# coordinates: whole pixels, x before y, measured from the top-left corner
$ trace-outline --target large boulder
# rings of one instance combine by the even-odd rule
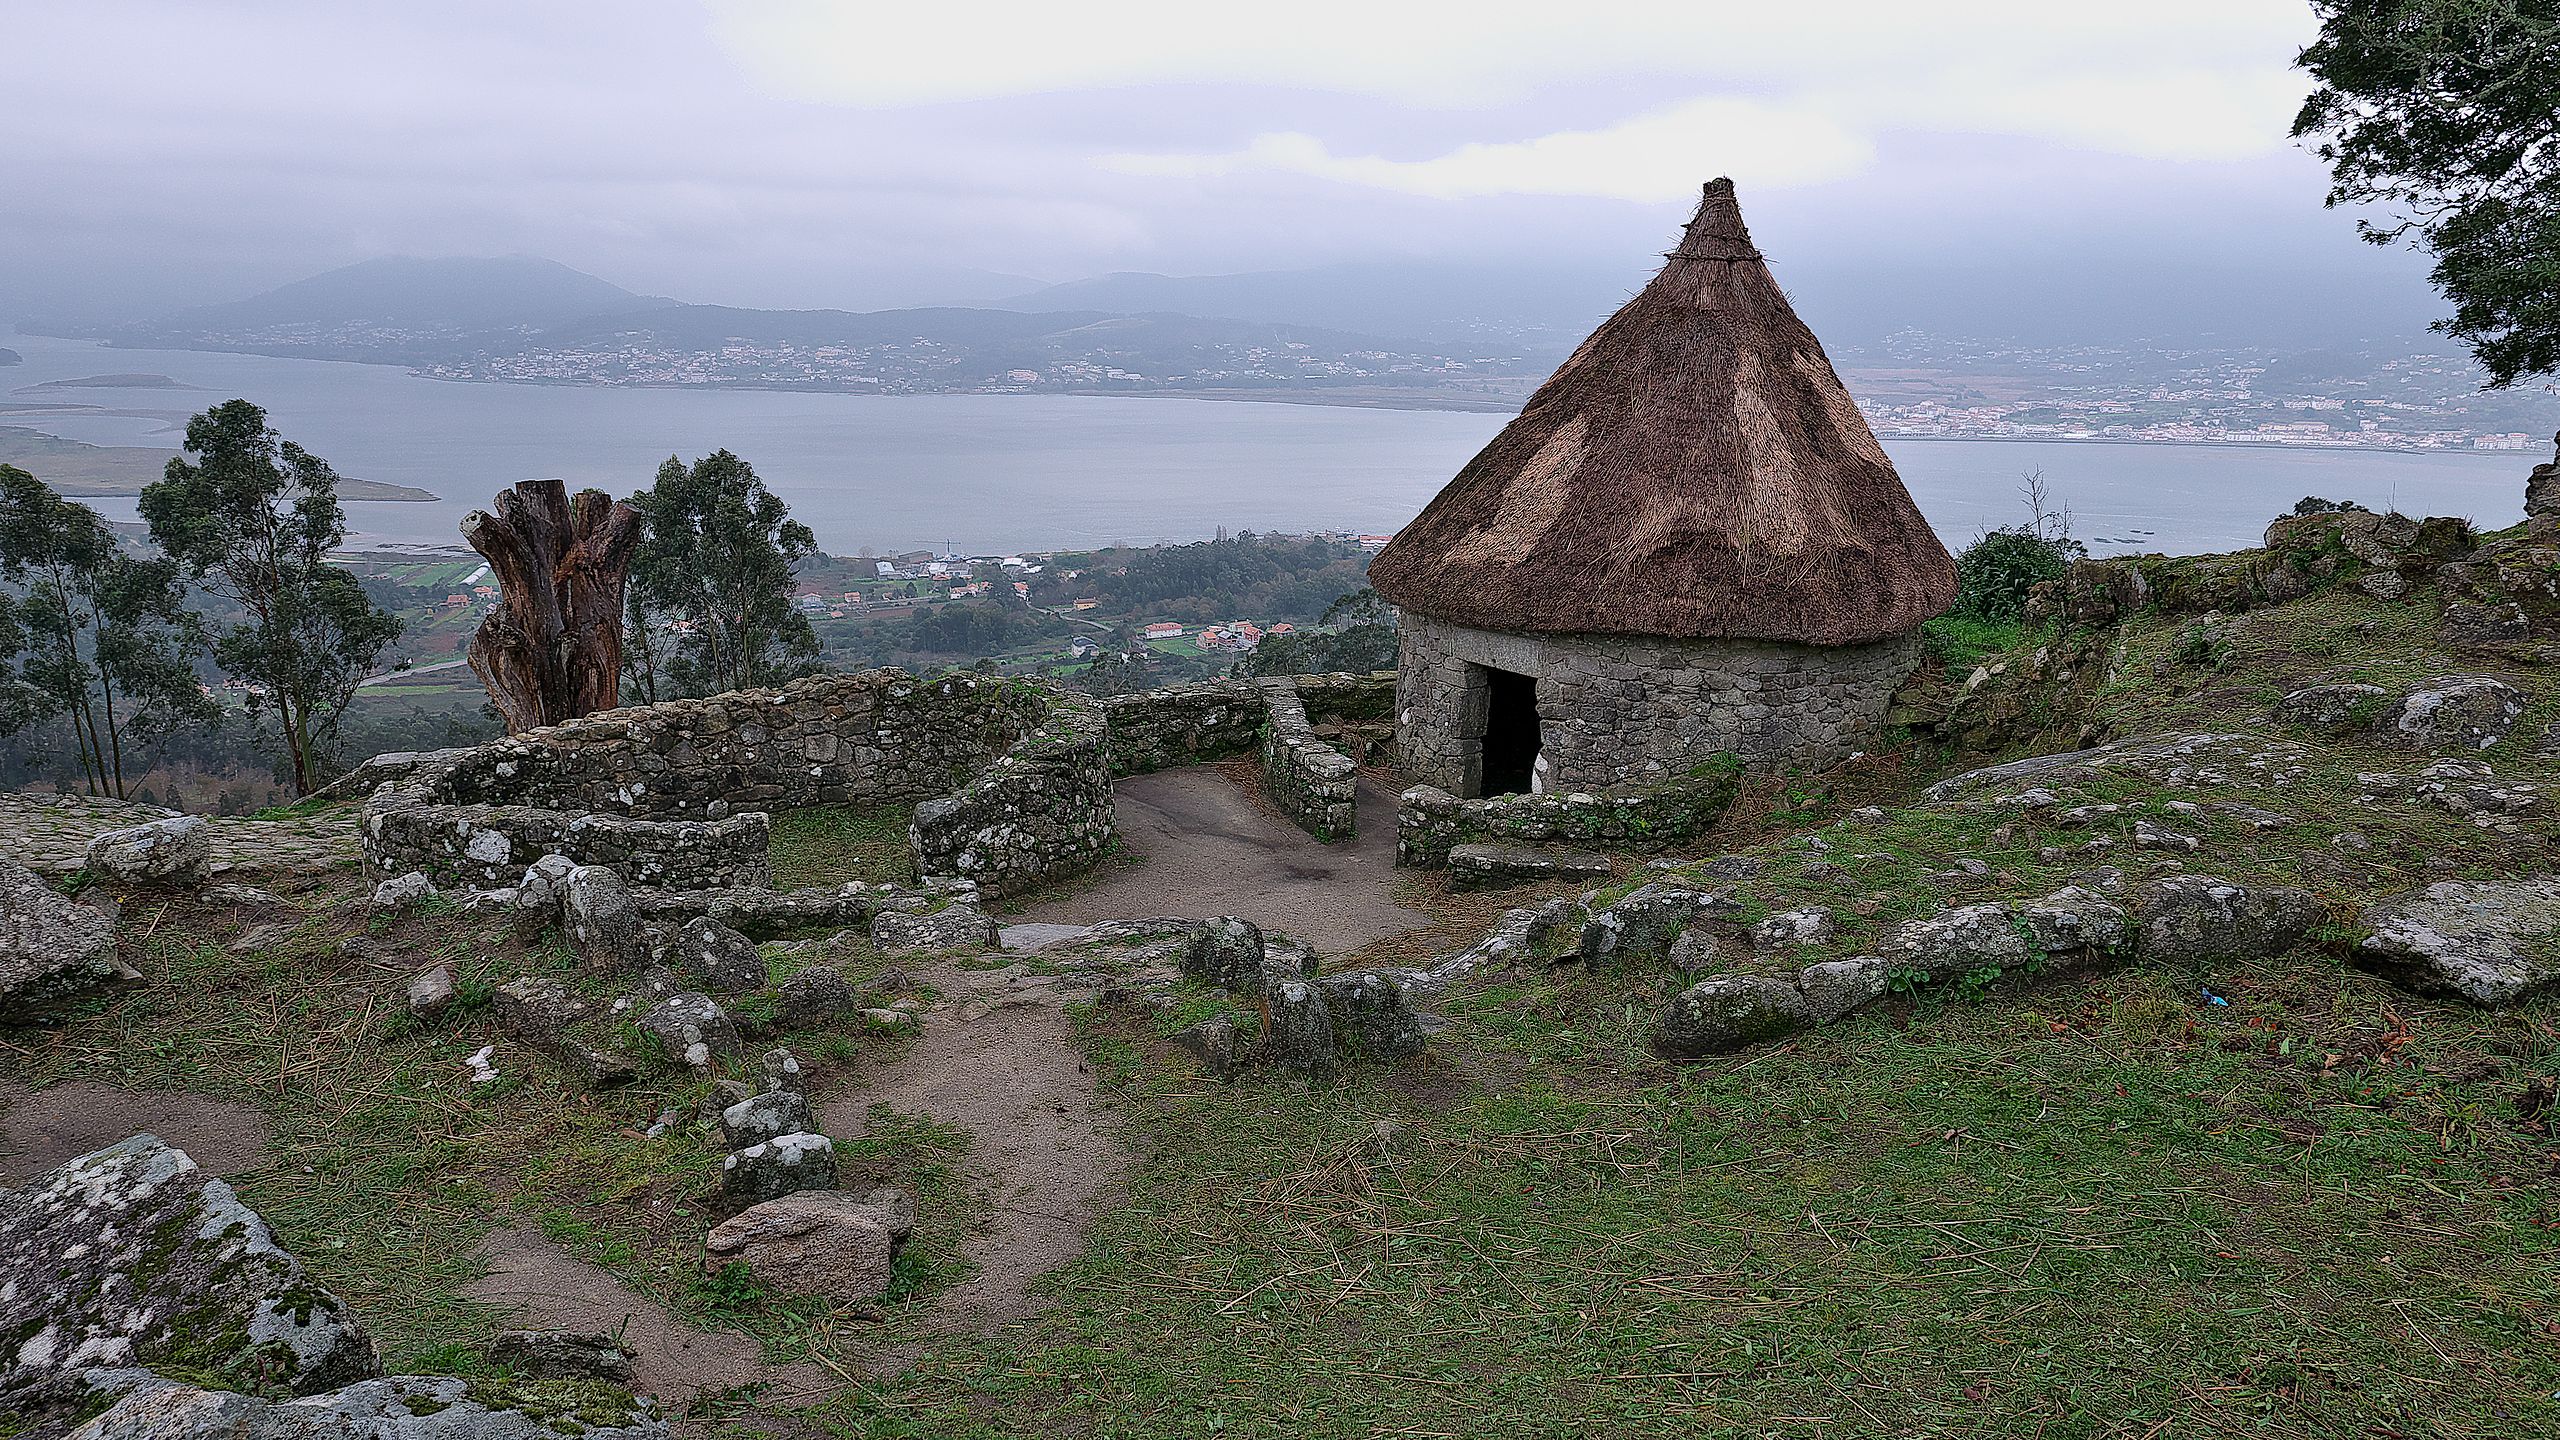
[[[2524,709],[2524,696],[2512,686],[2492,676],[2480,675],[2444,675],[2390,703],[2376,718],[2373,729],[2379,738],[2404,748],[2429,752],[2486,750],[2507,736]]]
[[[744,1148],[789,1135],[815,1132],[816,1123],[806,1094],[796,1089],[774,1088],[738,1101],[721,1110],[721,1130],[732,1149]],[[796,1079],[796,1061],[792,1066]]]
[[[182,815],[94,836],[87,851],[87,868],[111,884],[131,886],[166,885],[188,886],[201,885],[211,873],[213,828],[203,817]]]
[[[583,1032],[600,1008],[572,991],[563,982],[548,976],[523,976],[498,988],[493,998],[499,1025],[510,1035],[548,1056],[582,1086],[593,1089],[626,1083],[638,1077],[638,1065],[628,1057],[589,1040]]]
[[[974,899],[961,897],[930,913],[911,913],[893,910],[882,911],[872,919],[873,946],[884,953],[943,951],[986,951],[998,948],[1000,928]]]
[[[1922,983],[1933,983],[1983,969],[2004,971],[2038,959],[2044,952],[2006,906],[1983,902],[1904,922],[1888,939],[1882,953],[1890,965]]]
[[[2296,690],[2281,698],[2273,713],[2278,721],[2321,731],[2339,732],[2363,724],[2383,709],[2389,692],[2379,686],[2360,683],[2323,683]]]
[[[832,1190],[837,1180],[837,1164],[831,1139],[821,1134],[803,1132],[785,1135],[745,1147],[724,1158],[722,1172],[723,1192],[732,1202],[751,1205],[799,1192]]]
[[[1804,995],[1784,978],[1737,974],[1712,977],[1689,987],[1673,999],[1656,1019],[1651,1041],[1658,1052],[1669,1058],[1697,1058],[1788,1035],[1811,1027],[1816,1021]]]
[[[914,1228],[913,1203],[901,1190],[883,1188],[865,1192],[821,1190],[790,1194],[755,1204],[715,1226],[706,1240],[705,1269],[715,1272],[730,1264],[743,1264],[765,1285],[783,1292],[820,1295],[839,1303],[878,1300],[893,1282],[895,1256]]]
[[[35,1010],[115,981],[136,977],[118,958],[111,918],[95,909],[74,903],[51,888],[39,875],[14,861],[0,857],[0,1018]]]
[[[723,1061],[734,1061],[744,1054],[736,1021],[707,996],[696,992],[677,992],[663,999],[641,1016],[637,1028],[658,1042],[670,1058],[695,1069],[708,1069]]]
[[[2529,474],[2525,489],[2524,511],[2529,521],[2546,530],[2560,525],[2560,455],[2553,460],[2537,465]]]
[[[1188,938],[1181,963],[1184,979],[1247,996],[1259,995],[1263,987],[1266,941],[1261,929],[1249,921],[1233,917],[1221,917],[1201,923]]]
[[[1691,923],[1725,903],[1722,895],[1666,879],[1643,884],[1588,919],[1578,940],[1578,954],[1591,963],[1664,961],[1676,940]]]
[[[2255,958],[2278,954],[2301,942],[2321,920],[2319,905],[2308,892],[2295,887],[2249,887],[2232,881],[2204,875],[2173,875],[2144,882],[2135,893],[2136,945],[2145,961],[2195,963]]]
[[[1423,1018],[1411,1005],[1404,987],[1389,977],[1368,970],[1325,976],[1315,982],[1324,1004],[1336,1046],[1345,1055],[1358,1058],[1393,1059],[1419,1054],[1425,1047],[1428,1032]]]
[[[1260,1049],[1263,1059],[1316,1081],[1332,1080],[1340,1071],[1340,1063],[1329,1008],[1321,990],[1312,980],[1293,978],[1274,982],[1263,996],[1264,1026]]]
[[[372,1344],[343,1305],[275,1244],[264,1222],[223,1182],[207,1175],[184,1153],[145,1133],[74,1159],[17,1191],[0,1191],[0,1346],[19,1366],[53,1369],[181,1364],[189,1371],[253,1392],[309,1394],[371,1377],[379,1371]]]
[[[2362,917],[2367,933],[2355,952],[2357,962],[2414,991],[2455,995],[2485,1006],[2508,1006],[2560,977],[2560,875],[2506,881],[2437,883],[2416,894],[2369,908]]]
[[[769,982],[769,968],[755,941],[710,916],[698,916],[686,922],[675,934],[670,960],[677,973],[688,983],[713,994],[740,994],[764,989]]]
[[[1800,971],[1795,981],[1814,1023],[1828,1025],[1882,998],[1888,992],[1891,967],[1881,956],[1863,955],[1841,960],[1819,962]]]
[[[605,866],[581,865],[570,869],[559,884],[562,925],[573,947],[592,968],[618,971],[639,964],[649,954],[642,919],[629,889],[618,873]]]
[[[667,1426],[650,1405],[618,1386],[602,1382],[467,1379],[451,1376],[403,1376],[363,1380],[329,1392],[296,1398],[268,1398],[163,1378],[140,1368],[53,1371],[17,1370],[0,1377],[0,1420],[10,1421],[13,1440],[666,1440]]]
[[[825,963],[811,963],[785,977],[775,989],[775,1023],[782,1029],[802,1029],[820,1025],[857,1006],[860,998],[840,967]]]

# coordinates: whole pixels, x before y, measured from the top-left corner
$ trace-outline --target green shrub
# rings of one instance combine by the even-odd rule
[[[1994,624],[2015,622],[2022,618],[2033,585],[2064,578],[2073,560],[2084,557],[2087,551],[2079,542],[2040,526],[2017,526],[1986,531],[1957,556],[1958,595],[1952,614],[1963,619]]]

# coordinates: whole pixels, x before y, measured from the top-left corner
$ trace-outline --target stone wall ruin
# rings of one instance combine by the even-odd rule
[[[919,820],[911,836],[920,876],[978,879],[994,895],[1090,865],[1112,836],[1105,727],[1091,701],[1051,688],[963,672],[932,679],[880,670],[812,677],[782,687],[609,711],[433,759],[377,791],[367,804],[362,839],[369,869],[381,877],[422,870],[438,887],[503,888],[544,853],[616,868],[633,884],[680,890],[751,888],[769,884],[770,812],[819,805],[917,803]]]

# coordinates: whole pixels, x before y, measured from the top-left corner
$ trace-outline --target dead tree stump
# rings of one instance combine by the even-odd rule
[[[643,531],[643,517],[634,507],[591,488],[569,498],[561,479],[521,480],[494,500],[495,514],[475,510],[462,522],[461,534],[488,562],[501,592],[498,607],[482,621],[467,647],[468,664],[482,682],[512,733],[563,722],[618,704],[626,572]]]

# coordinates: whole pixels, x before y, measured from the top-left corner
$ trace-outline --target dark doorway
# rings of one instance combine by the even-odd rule
[[[1482,743],[1482,794],[1489,795],[1528,793],[1532,788],[1532,773],[1542,740],[1536,705],[1536,682],[1532,677],[1489,668],[1485,670],[1487,686],[1486,723]]]

